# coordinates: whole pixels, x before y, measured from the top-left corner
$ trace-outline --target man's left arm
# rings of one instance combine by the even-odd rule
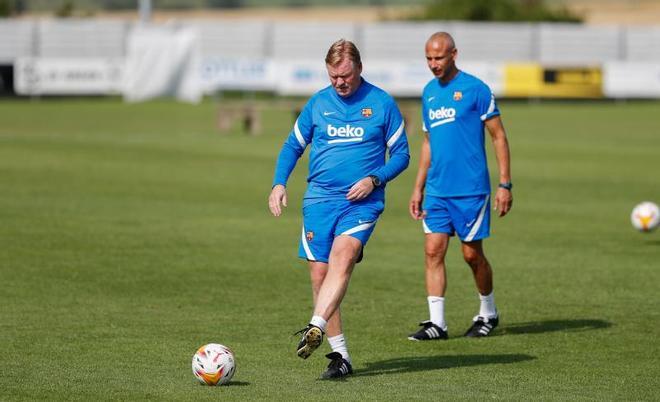
[[[384,184],[392,180],[408,167],[410,156],[409,147],[405,127],[405,122],[396,102],[390,97],[386,103],[386,118],[384,128],[386,145],[389,152],[389,157],[386,163],[375,172],[369,174],[376,176]]]
[[[396,177],[408,167],[410,158],[409,147],[406,134],[404,122],[402,120],[394,132],[387,139],[387,147],[389,151],[389,157],[385,165],[372,174],[378,177],[382,183],[386,183],[392,180]]]
[[[390,120],[386,127],[388,131],[385,138],[387,147],[389,150],[389,158],[385,165],[381,167],[374,172],[369,173],[369,176],[362,179],[352,186],[347,195],[348,201],[356,201],[367,197],[375,188],[376,184],[382,185],[393,179],[408,167],[410,156],[404,121],[396,106],[394,117],[399,117]],[[375,181],[371,176],[376,177]]]
[[[491,137],[493,143],[499,170],[499,183],[495,198],[495,204],[494,208],[499,211],[499,216],[501,217],[507,214],[510,210],[512,206],[511,171],[510,170],[510,152],[506,133],[501,118],[497,115],[485,121],[486,127]]]

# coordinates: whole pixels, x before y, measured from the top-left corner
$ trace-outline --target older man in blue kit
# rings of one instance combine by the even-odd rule
[[[331,85],[313,95],[302,110],[279,154],[269,201],[269,208],[274,216],[279,216],[287,202],[286,182],[307,145],[311,145],[308,184],[303,203],[303,226],[300,239],[299,256],[308,260],[315,308],[309,324],[299,332],[302,336],[297,348],[297,355],[306,360],[321,343],[325,333],[333,352],[327,355],[331,362],[321,378],[337,378],[352,374],[352,364],[342,329],[339,307],[344,296],[355,264],[361,260],[364,248],[384,207],[385,185],[403,171],[409,164],[409,150],[402,116],[393,98],[361,77],[362,65],[359,51],[351,41],[339,40],[330,47],[325,60]]]

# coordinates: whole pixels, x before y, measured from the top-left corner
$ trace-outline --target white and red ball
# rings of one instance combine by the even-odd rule
[[[660,209],[655,203],[646,201],[636,205],[631,214],[631,221],[633,226],[640,231],[647,232],[654,230],[660,224]]]
[[[222,385],[228,383],[234,375],[236,367],[234,353],[224,345],[211,343],[198,348],[192,359],[192,369],[193,373],[200,383],[206,385]]]

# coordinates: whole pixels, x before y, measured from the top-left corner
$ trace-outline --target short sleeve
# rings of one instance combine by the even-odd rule
[[[478,88],[476,105],[481,121],[485,121],[491,118],[500,114],[499,110],[496,103],[494,95],[490,89],[486,84],[481,84]]]
[[[423,93],[421,105],[422,103],[421,112],[422,128],[423,132],[428,133],[429,131],[428,127],[430,123],[427,121],[428,111],[426,100],[425,102],[426,97]]]

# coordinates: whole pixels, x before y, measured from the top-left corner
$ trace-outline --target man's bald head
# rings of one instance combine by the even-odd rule
[[[443,48],[445,47],[450,51],[455,49],[455,43],[453,37],[449,33],[445,32],[436,32],[429,37],[426,44],[427,46],[431,45],[433,47]]]
[[[455,63],[457,52],[454,40],[450,34],[445,32],[436,32],[427,40],[425,48],[425,54],[428,67],[436,78],[443,82],[449,82],[458,72]]]

